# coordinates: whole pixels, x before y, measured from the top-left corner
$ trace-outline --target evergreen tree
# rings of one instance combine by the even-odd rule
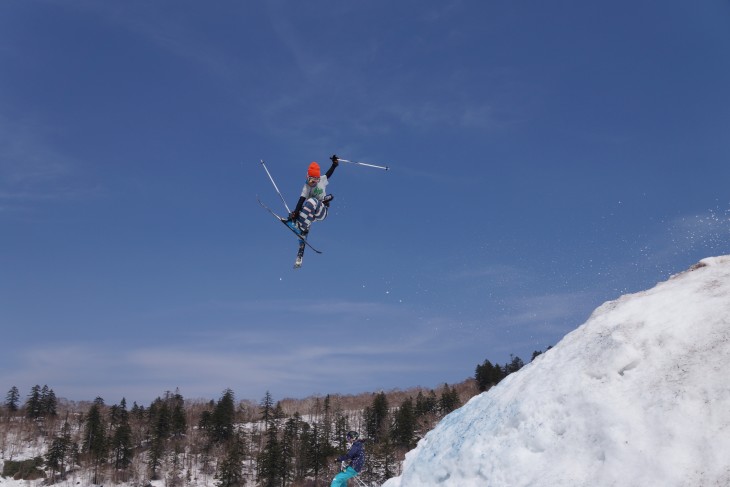
[[[171,412],[168,401],[158,397],[150,406],[147,412],[147,415],[150,426],[150,430],[153,437],[165,440],[171,435]]]
[[[298,441],[295,456],[296,460],[295,469],[295,479],[302,480],[314,471],[313,464],[314,455],[313,451],[315,443],[313,439],[313,432],[311,427],[307,422],[301,421]]]
[[[366,407],[364,413],[364,417],[367,436],[375,441],[379,441],[382,437],[387,436],[388,401],[384,391],[376,394],[370,407]]]
[[[315,479],[319,478],[320,473],[324,470],[327,465],[328,458],[332,452],[332,444],[325,438],[320,422],[315,422],[312,427],[307,439],[309,443],[307,447],[309,452],[309,466],[311,471],[314,475]]]
[[[114,411],[111,415],[112,419],[112,432],[110,442],[110,446],[115,470],[125,470],[131,463],[133,457],[132,438],[132,430],[129,421],[129,414],[126,408],[126,400],[123,398],[119,406],[114,406]]]
[[[261,418],[264,423],[268,425],[273,418],[274,410],[274,404],[272,396],[269,391],[266,391],[265,397],[262,400],[260,404],[260,410]]]
[[[171,428],[171,432],[174,437],[180,437],[185,434],[187,427],[187,421],[184,406],[184,401],[183,396],[176,391],[176,393],[172,398]]]
[[[36,419],[42,416],[42,412],[41,391],[41,387],[38,385],[36,385],[31,388],[31,391],[26,401],[25,406],[26,416],[31,419]]]
[[[376,479],[378,484],[382,484],[388,479],[396,475],[396,470],[398,463],[395,447],[389,436],[384,436],[381,440],[372,447],[368,453],[368,461],[366,462],[364,470],[361,475]]]
[[[70,425],[65,421],[60,435],[55,436],[52,441],[45,458],[45,464],[47,468],[51,470],[51,483],[55,483],[56,473],[61,473],[62,477],[65,472],[67,458],[71,452],[72,442],[70,432]]]
[[[415,408],[415,413],[417,417],[423,416],[423,415],[427,413],[424,411],[425,407],[425,397],[422,392],[420,389],[416,397]]]
[[[243,469],[243,465],[246,455],[245,439],[241,433],[235,433],[227,445],[225,456],[219,463],[215,477],[217,480],[216,486],[220,487],[241,487],[246,485]]]
[[[171,412],[167,401],[158,397],[150,406],[147,413],[149,424],[149,441],[150,447],[148,453],[148,467],[150,471],[150,476],[152,480],[159,480],[158,469],[162,464],[162,460],[167,450],[167,441],[170,436],[171,428]]]
[[[57,399],[53,389],[51,389],[46,385],[44,385],[41,391],[40,404],[41,415],[45,417],[52,417],[57,415]]]
[[[108,446],[103,418],[104,400],[98,396],[94,401],[86,416],[84,433],[83,450],[88,456],[94,468],[94,474],[93,483],[99,483],[98,480],[99,467],[103,465],[106,457]]]
[[[302,423],[300,414],[296,412],[293,417],[289,418],[284,425],[283,433],[281,443],[281,450],[280,473],[284,485],[288,485],[296,476],[297,467],[296,462],[297,453],[299,449],[298,445],[299,441],[301,423]]]
[[[334,438],[336,441],[338,451],[343,451],[346,447],[346,435],[350,428],[347,417],[340,413],[336,415],[335,423]]]
[[[458,392],[454,389],[449,387],[448,384],[445,384],[441,396],[439,403],[439,409],[442,415],[446,415],[459,407],[459,399]]]
[[[390,441],[386,441],[382,446],[381,450],[382,456],[382,477],[378,480],[384,481],[395,476],[397,472],[396,472],[399,462],[396,456],[396,453]]]
[[[200,418],[198,424],[198,428],[203,431],[205,431],[209,439],[212,443],[213,414],[211,410],[206,410],[201,413]]]
[[[333,427],[333,408],[331,396],[329,394],[325,397],[323,405],[322,430],[323,437],[327,439],[328,443],[331,443],[333,436],[332,425]]]
[[[489,360],[485,360],[483,364],[477,366],[475,372],[475,378],[480,392],[483,392],[495,385],[501,380],[501,373],[498,373],[494,366]]]
[[[278,400],[274,409],[273,420],[273,421],[277,422],[277,426],[280,426],[281,420],[282,420],[286,417],[285,415],[281,404]]]
[[[225,443],[233,437],[235,417],[235,398],[232,389],[226,389],[217,403],[211,417],[211,421],[210,438],[213,443]]]
[[[524,366],[524,362],[517,356],[510,355],[511,361],[505,365],[505,376],[511,374],[520,370]]]
[[[277,423],[272,419],[267,427],[265,444],[258,458],[258,478],[259,484],[263,487],[278,487],[282,481],[280,465],[282,459],[282,454],[281,445],[278,436],[278,430]]]
[[[25,404],[26,416],[32,419],[37,419],[43,417],[47,417],[56,416],[57,400],[54,392],[46,384],[42,388],[38,385],[33,386]]]
[[[12,386],[8,392],[6,396],[5,407],[11,412],[17,412],[19,409],[20,394],[18,389],[16,386]]]
[[[477,382],[479,390],[482,392],[497,384],[509,374],[519,371],[525,364],[519,357],[510,354],[510,362],[506,363],[503,367],[498,364],[493,365],[488,359],[482,364],[477,366],[475,370],[475,378]],[[535,351],[532,356],[532,361],[543,352]]]
[[[417,396],[415,408],[416,416],[420,418],[421,417],[429,415],[435,415],[438,411],[438,400],[434,390],[430,390],[428,395],[424,395],[420,390]]]
[[[158,469],[161,467],[163,458],[165,453],[165,443],[164,439],[157,437],[153,437],[150,443],[148,454],[148,466],[151,480],[159,480],[159,474]]]
[[[132,417],[133,418],[138,421],[143,421],[146,413],[144,406],[139,406],[135,401],[132,408],[130,412]]]
[[[416,417],[412,399],[409,397],[403,401],[395,415],[392,439],[396,446],[407,448],[414,446],[416,423]]]
[[[46,404],[45,406],[47,414],[51,416],[57,416],[57,412],[58,402],[57,398],[53,389],[50,389],[48,397],[46,399]]]
[[[501,381],[507,375],[504,369],[499,364],[495,364],[494,367],[494,371],[495,377],[498,377],[498,379],[495,383],[495,384]]]
[[[174,442],[172,453],[166,474],[165,481],[166,487],[181,487],[183,484],[183,460],[182,460],[184,449],[182,445],[178,442]]]

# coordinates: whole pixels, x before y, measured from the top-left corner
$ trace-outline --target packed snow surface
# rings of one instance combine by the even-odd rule
[[[385,483],[383,487],[469,486],[480,487],[514,486],[667,487],[730,486],[730,255],[703,260],[693,268],[645,292],[623,296],[596,309],[588,321],[526,367],[443,419],[406,457],[402,475]]]

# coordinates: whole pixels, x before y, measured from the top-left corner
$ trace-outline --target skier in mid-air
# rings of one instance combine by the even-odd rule
[[[326,193],[326,188],[335,169],[339,164],[338,156],[334,155],[330,158],[333,164],[323,176],[318,162],[312,162],[308,167],[307,178],[300,197],[295,208],[289,215],[285,223],[296,233],[301,236],[295,267],[298,268],[301,264],[305,248],[304,240],[307,236],[312,222],[324,220],[327,216],[329,205],[334,196]]]
[[[313,162],[309,165],[306,182],[302,190],[301,195],[294,210],[290,211],[285,199],[281,193],[263,160],[261,163],[275,189],[289,213],[285,218],[281,216],[258,198],[258,203],[279,221],[287,226],[299,240],[299,247],[294,267],[297,268],[301,267],[305,247],[309,246],[315,253],[323,253],[310,244],[307,239],[311,224],[315,221],[320,221],[326,218],[333,195],[327,194],[326,189],[330,179],[341,161],[349,164],[388,170],[389,167],[337,158],[339,157],[333,154],[330,158],[332,164],[325,174],[321,174],[320,166],[317,162]]]
[[[356,431],[350,431],[346,434],[346,438],[349,448],[347,453],[337,458],[336,462],[347,462],[347,467],[336,475],[333,479],[330,487],[347,487],[347,481],[352,478],[357,476],[361,471],[364,466],[365,460],[364,440],[358,439],[359,435]]]

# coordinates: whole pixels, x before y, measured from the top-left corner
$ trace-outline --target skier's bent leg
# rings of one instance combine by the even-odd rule
[[[347,487],[347,481],[352,478],[358,475],[358,472],[351,467],[347,467],[344,471],[338,473],[334,478],[331,484],[331,487]]]
[[[324,220],[327,216],[328,212],[328,207],[324,204],[320,202],[316,209],[316,210],[314,214],[314,218],[316,221],[320,221]]]
[[[319,202],[316,198],[310,198],[305,201],[299,214],[298,222],[299,226],[303,233],[308,233],[311,223],[317,219],[317,214],[319,211],[319,207],[325,206]]]

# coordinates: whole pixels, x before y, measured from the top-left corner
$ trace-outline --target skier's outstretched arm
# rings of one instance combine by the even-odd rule
[[[325,174],[328,179],[331,178],[332,174],[333,174],[335,169],[339,164],[339,160],[337,156],[333,155],[331,158],[332,164],[331,166]]]

